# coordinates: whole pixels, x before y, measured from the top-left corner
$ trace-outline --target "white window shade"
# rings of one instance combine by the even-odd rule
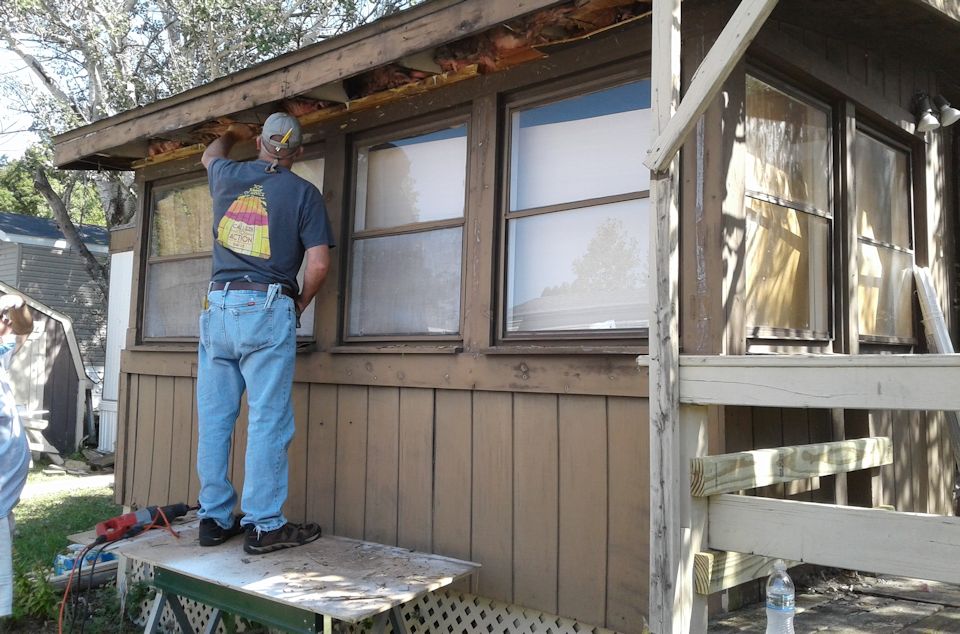
[[[647,271],[649,210],[647,198],[520,218],[508,222],[508,260],[507,331],[511,333],[527,331],[599,330],[644,328],[648,326],[649,306]]]
[[[651,112],[648,107],[643,109],[644,83],[625,86],[513,114],[512,121],[510,211],[541,207],[649,189],[649,172],[642,164],[651,141]]]
[[[435,133],[362,148],[358,152],[358,199],[355,216],[355,227],[357,231],[395,227],[408,224],[462,217],[464,212],[467,150],[466,126],[462,125]]]
[[[349,330],[350,336],[401,335],[435,335],[454,334],[459,332],[462,235],[462,226],[446,229],[358,240],[353,244]]]

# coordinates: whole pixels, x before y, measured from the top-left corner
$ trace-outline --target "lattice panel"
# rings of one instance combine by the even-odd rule
[[[410,634],[616,634],[613,630],[581,624],[573,620],[473,595],[438,590],[404,606],[403,616]],[[201,631],[209,619],[213,609],[185,598],[181,602],[196,631]],[[128,562],[126,568],[128,584],[152,579],[152,567],[138,562]],[[161,632],[176,632],[180,631],[168,606],[162,615]],[[334,631],[343,634],[361,634],[370,630],[365,624],[355,626],[336,624]],[[145,626],[152,602],[149,598],[141,602],[137,623]],[[228,634],[222,622],[217,629],[218,634]],[[243,623],[237,623],[237,631],[244,631]],[[386,631],[392,633],[392,628],[388,623]]]

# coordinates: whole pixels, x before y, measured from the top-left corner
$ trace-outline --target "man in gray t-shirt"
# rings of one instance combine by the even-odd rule
[[[288,472],[287,450],[294,433],[292,389],[297,319],[313,298],[326,276],[333,239],[322,196],[315,186],[289,171],[293,163],[302,153],[302,135],[296,117],[277,112],[268,118],[257,141],[258,159],[243,163],[226,158],[234,144],[254,136],[249,126],[234,124],[205,150],[201,160],[207,170],[213,203],[213,271],[205,308],[201,315],[197,391],[199,430],[197,468],[200,479],[200,545],[215,546],[246,530],[244,551],[257,554],[304,544],[321,536],[319,525],[288,523],[281,510],[287,496]],[[245,390],[249,409],[245,477],[241,501],[242,517],[232,515],[237,496],[227,474],[231,437]],[[306,259],[303,288],[298,288],[297,272]]]

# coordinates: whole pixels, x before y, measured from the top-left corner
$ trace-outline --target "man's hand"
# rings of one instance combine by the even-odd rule
[[[223,134],[206,148],[201,158],[201,162],[205,168],[209,168],[210,163],[217,158],[226,158],[234,144],[241,141],[245,141],[255,137],[257,133],[253,126],[241,123],[231,123]]]
[[[238,142],[248,140],[254,138],[257,134],[255,127],[249,124],[239,123],[231,123],[223,135],[232,135]]]

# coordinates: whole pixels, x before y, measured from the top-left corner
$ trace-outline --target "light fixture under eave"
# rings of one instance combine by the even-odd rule
[[[939,118],[941,126],[947,127],[960,120],[960,110],[951,106],[947,99],[941,95],[937,95],[934,99],[934,103],[940,114]]]
[[[915,113],[917,117],[917,131],[923,133],[934,130],[940,127],[941,123],[934,113],[930,98],[926,93],[918,93],[915,98]]]

